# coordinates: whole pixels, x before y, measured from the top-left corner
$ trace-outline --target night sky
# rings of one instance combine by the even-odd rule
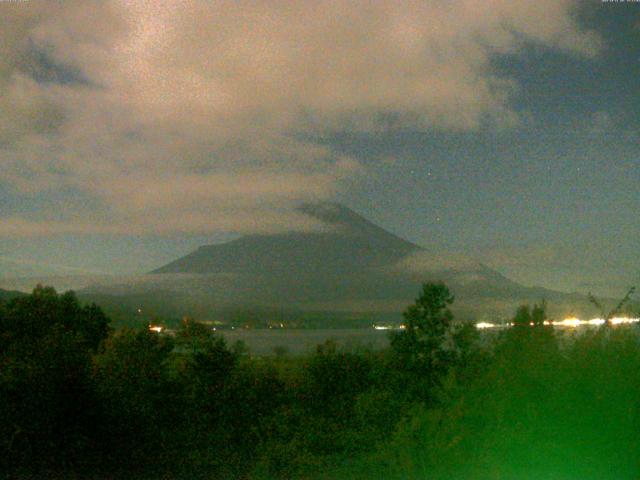
[[[244,233],[316,229],[291,207],[305,201],[339,201],[391,231],[444,256],[464,254],[482,261],[519,282],[570,291],[617,294],[640,279],[640,3],[556,0],[516,1],[479,0],[346,2],[181,2],[31,2],[0,2],[0,277],[35,274],[134,273],[149,271],[205,243],[222,241]]]

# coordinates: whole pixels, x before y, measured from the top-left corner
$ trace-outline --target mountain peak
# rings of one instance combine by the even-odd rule
[[[284,272],[304,274],[322,271],[338,274],[375,268],[393,263],[410,253],[421,250],[421,248],[381,228],[347,207],[337,202],[302,203],[297,210],[332,227],[328,232],[294,232],[274,234],[247,235],[223,244],[203,246],[194,252],[154,271],[153,273],[247,273],[274,274]]]
[[[421,250],[422,248],[402,238],[397,236],[372,222],[366,218],[345,205],[336,202],[322,201],[323,202],[304,203],[297,207],[297,211],[337,229],[340,233],[353,236],[354,235],[368,237],[370,242],[377,245],[387,244],[388,243],[397,245],[401,243],[409,250],[413,249],[417,250]]]
[[[303,203],[295,209],[311,217],[330,224],[341,223],[347,223],[362,220],[366,220],[361,216],[349,208],[337,202],[322,201],[320,202],[309,202]]]

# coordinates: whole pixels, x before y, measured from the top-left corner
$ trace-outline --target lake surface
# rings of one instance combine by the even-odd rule
[[[252,354],[257,355],[267,355],[274,354],[276,348],[283,347],[288,353],[297,354],[312,352],[316,346],[328,340],[333,340],[341,347],[351,350],[362,348],[378,350],[388,347],[390,330],[378,330],[371,328],[349,329],[238,329],[232,330],[220,330],[216,333],[223,336],[229,346],[240,340],[246,344]],[[562,321],[556,324],[554,329],[558,339],[571,339],[573,335],[580,334],[593,328],[597,328],[596,324],[590,325],[588,321],[581,324]],[[494,341],[504,329],[500,328],[483,329],[480,336],[481,343]],[[625,322],[617,322],[623,326],[629,327],[640,324],[638,319],[625,319]],[[614,328],[618,325],[614,322]]]

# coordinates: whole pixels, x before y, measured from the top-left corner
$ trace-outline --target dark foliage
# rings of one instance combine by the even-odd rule
[[[508,478],[637,478],[640,419],[640,337],[633,327],[618,330],[606,327],[560,338],[546,322],[546,305],[523,306],[515,313],[514,327],[495,337],[479,340],[475,326],[455,324],[449,308],[454,299],[444,284],[426,284],[417,301],[405,311],[405,330],[392,338],[392,348],[382,352],[340,350],[332,341],[319,346],[313,354],[301,357],[282,355],[254,358],[243,344],[230,347],[207,326],[186,318],[174,339],[142,328],[109,332],[108,320],[97,306],[81,306],[71,292],[59,296],[53,289],[38,287],[31,295],[10,301],[0,311],[0,477],[33,478],[373,479],[438,478],[485,479]]]
[[[97,414],[97,404],[92,387],[91,368],[91,356],[109,332],[108,320],[96,305],[81,307],[72,291],[59,296],[53,289],[38,286],[30,296],[14,298],[0,312],[0,460],[8,471],[64,469],[72,465],[80,465],[92,457],[95,446],[93,431]]]

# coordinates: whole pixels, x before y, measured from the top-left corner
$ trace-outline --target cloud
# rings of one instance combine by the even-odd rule
[[[156,232],[230,228],[238,230],[308,228],[295,214],[283,214],[283,207],[302,200],[330,198],[365,174],[362,165],[308,139],[320,133],[350,130],[373,132],[393,128],[473,130],[486,120],[500,126],[518,121],[509,104],[518,87],[512,79],[495,76],[490,67],[493,55],[516,53],[526,41],[585,57],[599,52],[599,38],[580,29],[572,14],[576,2],[568,0],[506,2],[497,0],[340,2],[335,1],[213,2],[114,0],[102,2],[5,2],[0,5],[0,183],[10,184],[24,196],[70,188],[95,197],[102,210],[88,209],[82,219],[72,214],[65,222],[79,229]],[[24,232],[39,232],[31,223],[40,221],[44,231],[52,220],[48,212],[38,210],[25,219]]]
[[[96,272],[90,270],[53,262],[47,262],[27,260],[21,258],[11,257],[4,255],[0,255],[0,269],[1,267],[0,281],[18,277],[32,277],[35,275],[51,275],[55,272],[63,272],[67,274],[79,274],[83,275],[92,274],[96,275]],[[28,289],[33,286],[33,282],[26,288]]]
[[[572,244],[551,247],[538,245],[503,246],[477,251],[476,256],[489,266],[504,274],[509,278],[529,286],[543,286],[560,291],[585,293],[589,291],[614,298],[619,296],[630,285],[637,283],[638,278],[637,265],[621,261],[610,244],[605,245],[588,239],[575,237]],[[595,283],[592,279],[599,279]]]
[[[119,233],[116,228],[109,226],[101,226],[90,223],[72,222],[40,221],[41,220],[34,221],[26,219],[13,217],[0,219],[0,231],[3,237],[8,238],[19,237],[55,235],[75,234],[98,233]]]

